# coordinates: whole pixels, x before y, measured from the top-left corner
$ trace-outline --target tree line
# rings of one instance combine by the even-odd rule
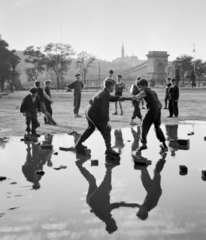
[[[76,55],[70,44],[54,43],[50,43],[43,47],[39,47],[29,46],[23,51],[23,55],[26,56],[25,61],[29,65],[25,69],[28,81],[34,81],[38,79],[38,77],[46,71],[52,71],[55,73],[57,82],[57,89],[59,89],[59,84],[63,79],[64,75],[69,71],[69,67],[72,62],[72,56]],[[0,75],[1,91],[3,91],[5,82],[8,81],[11,83],[12,75],[19,75],[16,70],[17,65],[21,60],[16,54],[16,50],[8,50],[9,44],[5,41],[0,39]],[[84,51],[77,54],[76,67],[82,74],[84,83],[86,83],[86,77],[88,72],[96,58],[95,56]]]

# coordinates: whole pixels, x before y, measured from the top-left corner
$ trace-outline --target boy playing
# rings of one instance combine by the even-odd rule
[[[115,85],[115,96],[122,96],[123,90],[125,87],[124,83],[121,81],[122,77],[121,75],[117,75],[117,81]],[[117,115],[117,104],[118,102],[115,102],[115,113],[112,115]],[[122,106],[120,101],[119,102],[119,107],[120,105],[121,114],[119,115],[123,115],[123,111]]]
[[[30,89],[30,94],[29,94],[24,98],[20,108],[20,112],[26,117],[26,124],[27,126],[26,131],[29,136],[31,132],[33,136],[35,136],[39,137],[40,136],[36,133],[36,129],[40,126],[39,122],[37,118],[37,112],[40,112],[41,110],[40,99],[38,95],[37,96],[38,92],[37,88],[34,88],[34,87]],[[32,127],[29,126],[32,125]]]
[[[47,95],[51,98],[50,88],[51,86],[51,80],[46,80],[44,84],[45,84],[45,86],[44,90]],[[52,111],[51,105],[51,101],[50,101],[46,98],[44,98],[45,102],[46,109],[51,116],[52,116],[53,112]],[[45,124],[49,123],[48,122],[48,120],[45,116],[44,119]]]
[[[90,137],[90,136],[94,131],[96,127],[99,130],[103,137],[105,142],[106,147],[106,151],[105,154],[111,154],[115,156],[119,156],[119,153],[116,152],[112,149],[111,144],[111,127],[109,124],[109,102],[114,102],[123,100],[124,99],[118,96],[111,96],[110,93],[113,92],[115,84],[115,80],[109,77],[104,80],[104,89],[94,95],[94,97],[88,102],[90,103],[87,108],[85,113],[88,123],[88,127],[79,139],[75,147],[78,150],[82,150],[86,148],[82,143],[83,142]]]
[[[136,122],[135,124],[134,120],[137,116],[142,122],[142,117],[140,107],[140,101],[134,100],[133,99],[132,103],[134,107],[133,116],[131,118],[130,125],[136,125]],[[141,79],[141,77],[137,77],[137,80],[136,78],[135,82],[132,86],[130,91],[133,96],[134,96],[140,93],[140,92],[137,86],[137,82]]]
[[[164,102],[165,100],[165,105],[164,109],[167,109],[167,103],[169,100],[169,90],[172,84],[171,82],[171,78],[166,78],[166,86],[165,97]]]
[[[45,102],[45,98],[52,103],[53,103],[52,99],[49,97],[41,87],[41,83],[40,81],[36,81],[35,84],[36,87],[38,91],[38,95],[40,99],[41,105],[41,111],[46,117],[48,121],[48,123],[52,124],[53,125],[57,125],[55,121],[54,121],[52,117],[49,113],[46,108]]]
[[[74,94],[73,92],[74,98],[74,118],[80,117],[82,116],[78,114],[79,112],[79,110],[81,102],[81,93],[82,89],[84,86],[84,85],[80,80],[80,76],[81,76],[80,74],[76,74],[75,76],[76,78],[77,79],[66,86],[70,89],[74,89]]]
[[[151,90],[148,86],[148,81],[144,79],[142,79],[138,81],[137,85],[141,92],[138,95],[134,96],[134,100],[136,99],[138,100],[142,98],[144,98],[144,99],[147,104],[147,108],[148,110],[142,122],[141,129],[141,140],[142,144],[137,151],[139,151],[147,149],[147,135],[152,124],[154,124],[156,135],[160,142],[162,142],[161,147],[164,150],[168,150],[167,146],[165,142],[166,140],[164,135],[160,127],[161,123],[161,110],[162,106],[155,91]]]
[[[179,112],[178,109],[178,105],[179,93],[179,89],[176,83],[176,79],[172,79],[172,85],[170,87],[168,92],[169,96],[169,116],[167,117],[173,117],[173,113],[175,117],[178,117]]]

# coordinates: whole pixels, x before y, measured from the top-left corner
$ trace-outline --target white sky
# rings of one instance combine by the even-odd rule
[[[9,43],[10,49],[23,50],[28,46],[43,46],[50,42],[61,42],[61,25],[62,23],[63,43],[70,43],[76,52],[85,51],[93,54],[102,59],[112,60],[120,56],[120,52],[123,40],[126,54],[131,55],[132,53],[142,59],[146,59],[146,54],[150,51],[167,51],[170,55],[169,60],[174,60],[178,55],[184,54],[193,55],[193,43],[196,43],[196,58],[200,58],[206,61],[206,0],[0,0],[0,33],[5,40]]]

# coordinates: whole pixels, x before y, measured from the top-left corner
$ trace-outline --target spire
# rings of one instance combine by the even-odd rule
[[[122,43],[121,56],[121,58],[124,58],[125,56],[125,52],[123,42]]]

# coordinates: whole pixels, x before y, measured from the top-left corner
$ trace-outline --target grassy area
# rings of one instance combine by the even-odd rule
[[[55,101],[52,106],[54,114],[54,118],[57,122],[59,126],[49,126],[44,124],[43,119],[43,115],[39,117],[41,126],[38,130],[39,133],[59,133],[68,132],[70,129],[74,129],[78,131],[82,131],[87,127],[87,122],[84,116],[84,111],[89,101],[95,92],[83,92],[80,113],[84,117],[80,118],[73,118],[73,92],[58,91],[52,91],[52,97]],[[168,114],[168,110],[162,110],[162,122],[166,124],[176,124],[180,121],[185,120],[206,120],[206,89],[180,89],[179,110],[180,114],[179,118],[167,118]],[[1,98],[0,99],[0,129],[11,129],[4,132],[0,131],[0,136],[6,136],[10,135],[17,136],[23,136],[25,129],[25,123],[23,115],[20,113],[19,109],[22,99],[29,93],[25,91],[21,92],[15,92]],[[129,122],[132,114],[133,108],[130,101],[123,102],[124,115],[110,116],[112,128],[121,128],[129,126]],[[164,97],[165,89],[156,89],[156,90],[162,103],[164,102]],[[110,103],[110,113],[114,113],[114,103]],[[129,97],[129,92],[125,92],[124,95]],[[142,110],[143,116],[147,110]]]

